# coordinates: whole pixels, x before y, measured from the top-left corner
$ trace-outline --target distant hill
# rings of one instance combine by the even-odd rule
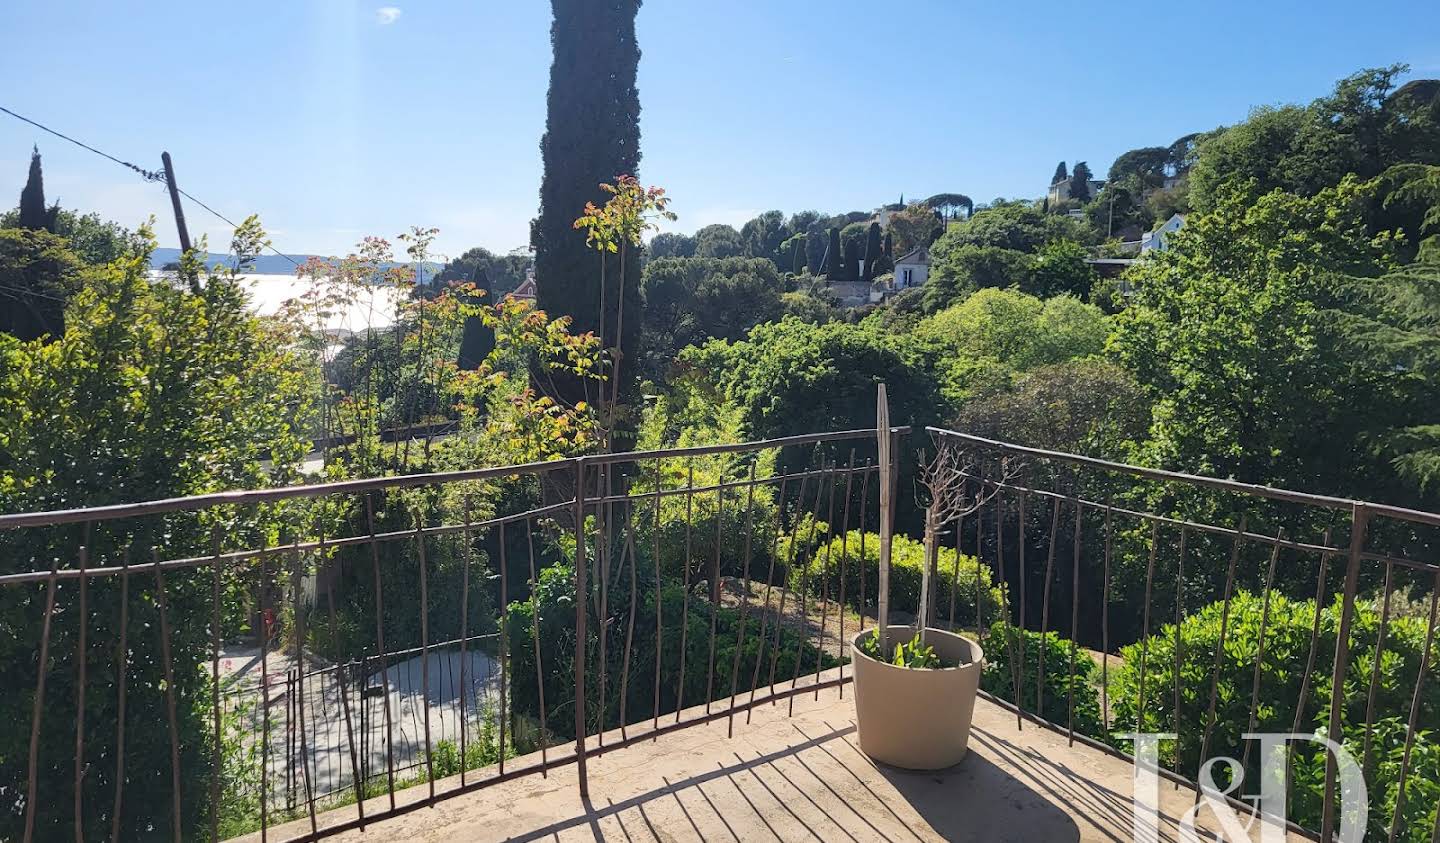
[[[256,256],[252,267],[247,269],[247,273],[262,274],[293,275],[297,264],[302,264],[311,257],[326,257],[306,254],[293,254],[288,258],[273,254]],[[177,248],[156,248],[151,255],[151,269],[160,270],[168,264],[179,262],[181,250]],[[228,266],[234,263],[233,255],[217,255],[213,254],[208,257],[208,266]],[[426,275],[440,271],[443,265],[431,262],[426,264]],[[403,264],[389,264],[385,267],[396,266]]]

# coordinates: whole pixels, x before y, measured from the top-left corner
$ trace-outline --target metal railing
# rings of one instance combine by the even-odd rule
[[[1133,761],[1130,744],[1116,733],[1177,733],[1161,776],[1195,787],[1206,759],[1228,753],[1241,761],[1246,787],[1256,786],[1258,760],[1241,733],[1317,731],[1357,755],[1370,790],[1370,831],[1387,839],[1440,832],[1435,804],[1407,804],[1420,745],[1440,723],[1433,650],[1440,566],[1432,563],[1440,544],[1440,514],[1147,468],[1001,442],[944,429],[926,429],[938,449],[949,449],[973,504],[945,535],[991,570],[1001,589],[1005,637],[985,651],[1003,663],[1005,675],[987,674],[986,696],[1016,713],[1016,726],[1035,721],[1089,746]],[[1286,785],[1291,831],[1328,840],[1336,829],[1336,758],[1324,752],[1308,808],[1291,759]],[[1077,697],[1099,694],[1099,723],[1077,726]],[[1399,737],[1377,737],[1377,723],[1397,716],[1403,724]],[[1059,664],[1045,662],[1051,637],[1063,653]],[[1216,709],[1239,707],[1244,715],[1229,723]],[[1054,682],[1062,689],[1063,706],[1045,699]],[[1185,653],[1188,638],[1207,642],[1201,653]],[[1276,648],[1287,648],[1294,660],[1277,663]],[[1167,660],[1157,664],[1155,650],[1166,649]]]
[[[850,681],[824,673],[841,662],[847,618],[843,552],[810,565],[832,538],[877,528],[875,431],[862,429],[745,443],[580,457],[541,463],[236,492],[0,517],[0,610],[11,659],[0,704],[29,727],[0,754],[0,836],[9,839],[217,839],[256,830],[265,839],[315,840],[507,780],[575,763],[583,793],[587,758],[701,722],[735,719],[753,709]],[[424,785],[423,800],[396,799],[397,790]]]

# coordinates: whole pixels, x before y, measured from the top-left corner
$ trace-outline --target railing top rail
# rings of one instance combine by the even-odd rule
[[[1388,517],[1430,526],[1440,526],[1440,513],[1431,512],[1353,499],[1308,493],[1217,478],[1143,467],[1091,457],[1009,443],[928,425],[926,432],[940,437],[963,440],[987,448],[1100,469],[1158,481],[1175,482],[1233,492],[1285,502],[1317,506],[1338,510],[1366,509],[1374,516]]]
[[[388,489],[410,488],[427,485],[482,480],[508,476],[543,474],[566,468],[573,470],[576,463],[603,464],[736,452],[831,441],[841,441],[874,437],[874,429],[807,434],[738,443],[604,454],[466,470],[369,478],[263,489],[240,490],[104,506],[0,515],[0,530],[113,520],[227,505],[246,505],[336,494],[351,494]],[[892,434],[908,434],[910,427],[893,427]]]

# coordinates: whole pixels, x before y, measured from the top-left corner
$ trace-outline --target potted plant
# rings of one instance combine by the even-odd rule
[[[861,750],[877,761],[905,769],[940,770],[960,762],[966,754],[975,701],[985,663],[981,645],[966,636],[934,627],[938,536],[941,527],[977,510],[984,503],[982,487],[974,497],[968,496],[967,474],[954,447],[942,446],[922,477],[931,497],[926,510],[925,557],[920,600],[914,626],[889,626],[888,590],[893,498],[892,445],[884,383],[880,385],[877,406],[877,430],[882,477],[880,485],[880,559],[877,627],[856,634],[851,646],[858,736]]]

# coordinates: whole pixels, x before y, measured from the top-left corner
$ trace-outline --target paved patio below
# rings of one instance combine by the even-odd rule
[[[488,841],[747,841],[751,840],[890,841],[1132,841],[1132,768],[1129,763],[1080,745],[1069,747],[1065,737],[1028,723],[1019,731],[1012,713],[982,700],[977,704],[970,754],[960,765],[939,773],[915,773],[878,766],[857,750],[852,686],[846,685],[843,700],[835,688],[797,697],[794,716],[787,716],[787,703],[757,708],[749,726],[737,715],[733,738],[727,739],[725,720],[694,726],[589,759],[590,800],[579,798],[575,765],[507,781],[330,838],[348,843],[379,840],[424,843]],[[1194,792],[1162,781],[1160,841],[1180,841],[1178,819],[1194,804]],[[309,832],[308,820],[272,829],[269,841],[292,839]],[[320,815],[320,826],[353,819],[354,806]],[[396,795],[401,805],[423,799],[429,789],[423,785]],[[458,784],[458,778],[436,782],[437,794]],[[366,801],[372,812],[387,806],[384,797]],[[472,781],[492,773],[475,771]]]

